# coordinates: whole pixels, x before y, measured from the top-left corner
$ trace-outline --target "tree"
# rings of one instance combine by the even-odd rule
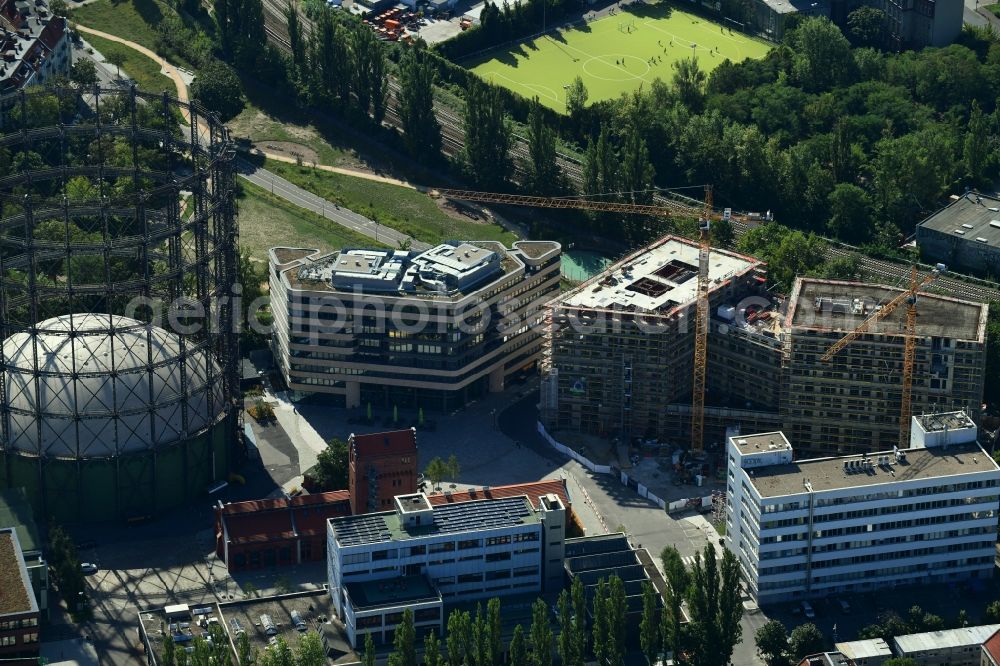
[[[296,666],[324,666],[327,662],[326,655],[320,635],[314,631],[309,631],[302,635],[296,653]]]
[[[70,80],[74,83],[82,87],[89,87],[97,84],[98,80],[96,65],[94,61],[88,58],[80,58],[72,65],[71,69]]]
[[[672,65],[673,72],[672,79],[673,88],[682,104],[693,113],[699,113],[702,109],[704,102],[704,88],[707,76],[700,67],[696,56],[675,61]]]
[[[537,96],[532,100],[528,118],[528,158],[525,162],[526,180],[525,185],[528,191],[542,195],[557,193],[560,189],[561,174],[556,159],[555,132],[546,123],[542,107]]]
[[[882,43],[882,38],[886,17],[885,12],[878,8],[867,6],[861,6],[847,15],[848,36],[853,44],[858,47],[879,47]]]
[[[447,637],[446,641],[448,657],[451,666],[465,666],[472,647],[473,638],[472,633],[472,619],[468,611],[460,611],[456,609],[450,613],[447,625]]]
[[[647,580],[643,585],[642,604],[642,617],[640,625],[640,643],[641,649],[649,664],[653,664],[660,649],[658,596],[654,586]]]
[[[913,657],[893,657],[882,662],[882,666],[918,666],[919,663]]]
[[[838,183],[828,197],[830,216],[828,226],[837,238],[849,243],[860,244],[869,241],[872,234],[870,208],[866,192],[861,188],[849,183]]]
[[[598,664],[606,664],[608,645],[608,634],[609,628],[606,602],[608,591],[606,580],[602,578],[597,581],[592,600],[592,615],[593,619],[592,630],[592,648]]]
[[[688,594],[688,603],[691,613],[691,628],[694,640],[695,666],[726,666],[730,661],[733,650],[741,635],[740,621],[743,609],[740,597],[740,579],[738,562],[729,550],[724,551],[721,563],[716,560],[714,546],[706,544],[704,551],[696,555],[691,577],[692,582]]]
[[[494,596],[488,601],[484,625],[483,647],[482,651],[484,659],[480,662],[482,666],[499,666],[502,662],[504,652],[502,638],[502,628],[500,610],[500,600]]]
[[[125,64],[127,59],[124,53],[116,50],[109,53],[106,57],[107,62],[115,66],[117,73],[117,77],[121,79],[120,67]]]
[[[710,232],[713,246],[717,247],[726,248],[731,247],[735,239],[735,234],[731,220],[719,219],[711,223]]]
[[[256,652],[252,647],[249,636],[244,631],[237,635],[236,644],[236,649],[238,666],[251,666],[256,660]],[[365,666],[373,666],[366,663]],[[368,638],[370,641],[370,634]]]
[[[460,475],[461,469],[459,462],[455,454],[451,454],[446,464],[447,476],[451,481],[456,481]]]
[[[814,623],[807,623],[797,626],[790,634],[788,640],[788,651],[793,660],[797,660],[809,655],[815,654],[824,651],[826,641],[823,635]]]
[[[163,641],[163,648],[162,659],[164,666],[175,666],[176,662],[176,656],[175,652],[176,646],[172,639]],[[164,635],[170,635],[168,633]]]
[[[977,100],[972,100],[969,121],[964,141],[963,156],[967,173],[974,184],[980,184],[987,180],[985,171],[990,159],[991,149],[989,138],[990,131],[988,121]]]
[[[364,652],[362,662],[363,666],[376,666],[376,655],[374,641],[371,632],[367,632],[365,635]]]
[[[564,666],[583,666],[585,660],[587,644],[586,621],[587,615],[585,590],[582,582],[579,577],[575,577],[572,584],[570,591],[574,621],[571,626],[573,637],[572,661],[564,662]]]
[[[559,627],[559,633],[557,645],[561,663],[568,665],[576,662],[574,652],[576,645],[573,628],[576,619],[572,614],[572,608],[569,591],[564,589],[560,592],[556,605]]]
[[[676,661],[682,650],[682,626],[683,614],[682,607],[690,586],[690,576],[678,551],[672,546],[668,546],[661,552],[661,559],[666,587],[666,595],[664,609],[662,614],[661,633],[664,647],[669,649]]]
[[[852,74],[853,60],[849,43],[838,27],[825,17],[807,17],[786,37],[786,41],[793,51],[793,70],[796,79],[803,89],[814,92],[822,92],[840,84],[848,82]]]
[[[440,641],[437,636],[437,632],[432,630],[425,636],[424,649],[424,655],[423,662],[424,666],[444,666],[444,661],[440,652]]]
[[[49,9],[54,16],[65,17],[68,11],[68,6],[64,0],[50,0],[49,5]]]
[[[783,623],[778,620],[770,620],[759,628],[755,634],[755,643],[758,653],[768,666],[788,666],[788,638],[787,631]]]
[[[302,67],[305,63],[305,51],[301,25],[297,10],[293,4],[289,2],[284,12],[286,21],[288,37],[291,52],[292,64],[297,74],[300,73]]]
[[[622,666],[627,649],[626,641],[627,631],[626,622],[627,602],[624,584],[619,576],[613,574],[608,580],[608,595],[606,600],[607,610],[607,626],[608,630],[607,637],[608,645],[606,658],[609,666]]]
[[[413,47],[405,50],[399,64],[399,82],[400,88],[397,94],[398,110],[403,128],[404,140],[411,156],[425,163],[434,163],[440,159],[441,143],[441,129],[433,109],[433,98],[434,70],[427,54],[424,49]]]
[[[1000,600],[994,600],[986,607],[984,620],[988,623],[1000,623]]]
[[[369,27],[361,24],[355,24],[352,28],[350,41],[354,72],[353,89],[357,98],[359,109],[366,117],[370,114],[376,125],[380,125],[384,116],[387,90],[387,66],[384,46]]]
[[[414,616],[412,609],[406,608],[403,612],[401,620],[394,632],[394,651],[389,659],[392,666],[417,666],[415,639]]]
[[[424,473],[431,482],[433,487],[439,487],[443,479],[449,475],[447,463],[439,457],[435,457],[429,461],[425,468]]]
[[[525,640],[522,626],[519,623],[515,628],[509,648],[509,666],[529,666],[529,662]]]
[[[532,651],[532,666],[552,666],[552,632],[548,617],[548,607],[545,601],[540,598],[535,600],[532,609],[532,624],[530,630],[530,636]]]
[[[464,125],[466,135],[463,156],[464,162],[471,177],[485,188],[493,190],[501,189],[508,178],[511,168],[509,153],[512,139],[510,127],[506,115],[500,89],[473,79],[467,91]]]
[[[217,59],[213,59],[201,69],[191,86],[191,96],[209,110],[217,113],[221,120],[225,121],[234,117],[242,111],[244,105],[242,87],[240,80],[234,69],[227,64]]]
[[[584,109],[589,97],[588,91],[582,77],[577,75],[566,90],[566,109],[571,118],[577,119]]]
[[[326,491],[336,490],[346,488],[348,484],[348,448],[346,443],[339,439],[335,438],[329,441],[325,450],[318,454],[317,461],[312,473],[316,485]]]
[[[58,524],[50,528],[49,535],[50,568],[61,595],[66,602],[70,613],[81,613],[80,603],[83,597],[86,586],[76,545],[66,532]]]

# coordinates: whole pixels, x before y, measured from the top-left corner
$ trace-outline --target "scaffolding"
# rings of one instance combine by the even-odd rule
[[[66,520],[97,520],[159,511],[203,492],[205,483],[225,478],[241,438],[242,400],[239,385],[239,343],[238,234],[234,195],[234,150],[226,127],[196,104],[130,89],[35,88],[0,98],[0,148],[12,155],[14,168],[0,179],[0,341],[0,465],[0,486],[24,485],[41,513]],[[45,340],[61,340],[58,357],[39,353]],[[14,354],[12,340],[33,342],[34,352]],[[64,396],[48,396],[55,380],[69,388]],[[128,426],[141,423],[142,433]]]

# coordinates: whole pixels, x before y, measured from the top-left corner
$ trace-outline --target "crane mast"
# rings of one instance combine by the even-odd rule
[[[705,389],[707,364],[707,341],[709,318],[709,257],[710,253],[709,236],[712,207],[712,185],[706,185],[704,209],[699,219],[699,245],[694,344],[695,348],[693,368],[691,436],[691,451],[698,452],[703,451]]]

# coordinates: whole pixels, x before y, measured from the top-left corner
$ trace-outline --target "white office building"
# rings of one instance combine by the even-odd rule
[[[976,426],[963,412],[914,417],[909,449],[795,461],[793,448],[781,431],[728,438],[727,548],[738,557],[749,593],[761,604],[924,582],[937,582],[990,577],[994,566],[1000,469],[976,441]]]
[[[328,524],[328,579],[335,611],[345,624],[351,646],[362,645],[368,632],[378,645],[392,643],[393,632],[405,608],[413,608],[418,636],[434,628],[441,634],[444,601],[453,602],[513,594],[529,594],[562,587],[565,546],[566,510],[557,494],[537,497],[537,510],[527,496],[432,505],[423,493],[395,497],[395,511],[329,519]]]

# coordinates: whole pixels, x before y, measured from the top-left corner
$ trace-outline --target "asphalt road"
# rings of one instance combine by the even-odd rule
[[[419,250],[428,249],[430,245],[412,238],[391,228],[378,224],[374,221],[355,212],[324,199],[295,185],[283,178],[263,168],[256,166],[244,159],[238,157],[237,166],[239,176],[253,183],[297,206],[318,214],[347,228],[386,244],[393,245],[409,241],[412,249]]]

